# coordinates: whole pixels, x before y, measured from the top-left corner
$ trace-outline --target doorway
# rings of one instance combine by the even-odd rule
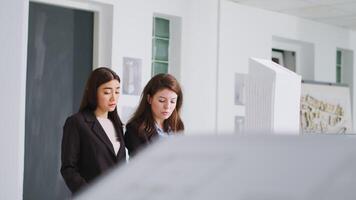
[[[60,153],[62,134],[62,128],[66,118],[67,117],[78,110],[87,78],[92,70],[93,62],[93,36],[94,16],[93,12],[50,5],[30,2],[29,9],[28,44],[26,94],[25,142],[25,158],[23,195],[23,199],[69,199],[70,193],[66,186],[60,173]]]

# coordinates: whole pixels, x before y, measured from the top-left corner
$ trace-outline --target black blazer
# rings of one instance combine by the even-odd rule
[[[158,135],[157,131],[155,131],[153,135],[149,138],[147,136],[145,137],[140,137],[138,134],[138,125],[135,125],[137,124],[132,122],[126,125],[126,131],[124,136],[125,142],[126,147],[130,156],[131,157],[135,155],[136,155],[136,153],[150,143],[155,139],[156,139]]]
[[[61,161],[62,159],[61,173],[69,189],[74,193],[91,181],[103,172],[113,166],[120,161],[124,161],[126,156],[125,151],[125,146],[122,127],[115,125],[120,143],[120,148],[116,156],[113,146],[110,140],[107,136],[99,122],[97,120],[93,112],[89,111],[81,111],[67,118],[63,130]]]

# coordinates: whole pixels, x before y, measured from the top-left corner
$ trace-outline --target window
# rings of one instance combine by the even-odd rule
[[[296,54],[294,51],[290,51],[281,49],[278,49],[272,48],[272,61],[294,72],[296,72]]]
[[[342,52],[339,50],[337,50],[336,61],[336,81],[337,83],[341,83],[342,81],[342,75],[341,68],[342,62],[341,64],[342,56]]]
[[[169,58],[170,36],[170,20],[160,17],[154,17],[153,22],[153,33],[152,42],[153,46],[152,51],[152,76],[153,76],[159,73],[168,73],[169,63]]]

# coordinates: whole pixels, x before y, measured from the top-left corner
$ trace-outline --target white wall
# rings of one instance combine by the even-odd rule
[[[182,83],[184,88],[185,102],[183,115],[186,127],[187,134],[199,133],[202,134],[210,133],[216,130],[216,119],[217,115],[216,111],[217,91],[216,85],[217,79],[217,67],[218,39],[218,0],[190,0],[187,9],[188,11],[186,20],[184,21],[183,32],[182,65]]]
[[[319,81],[335,82],[335,78],[336,48],[344,48],[356,51],[355,46],[351,47],[352,43],[351,37],[355,37],[355,32],[344,29],[322,24],[299,18],[282,14],[245,6],[226,0],[221,1],[220,41],[219,68],[219,74],[218,83],[219,87],[218,94],[218,130],[226,132],[234,130],[234,115],[244,115],[244,110],[242,106],[235,106],[233,100],[234,96],[234,73],[247,73],[247,63],[249,57],[263,58],[270,59],[271,55],[272,41],[272,37],[275,36],[314,44],[315,51],[314,80]]]
[[[26,0],[9,1],[1,2],[0,11],[0,26],[2,27],[0,33],[0,62],[1,60],[0,75],[1,94],[0,103],[1,109],[0,126],[0,155],[1,159],[0,168],[0,199],[22,199],[23,163],[24,165],[24,134],[25,104],[25,87],[26,71],[27,39],[27,26],[28,4]]]
[[[355,62],[356,64],[356,51],[355,53],[356,45],[356,32],[355,30],[351,36],[350,43],[350,49],[352,49],[354,50],[353,55],[353,65],[354,63],[353,72],[353,77],[356,77]],[[355,133],[356,131],[356,98],[356,86],[354,85],[353,86],[352,90],[353,88],[352,94],[354,95],[352,99],[353,105],[352,107],[353,109],[352,115],[353,119],[353,129]],[[354,78],[353,83],[355,84],[355,80]]]
[[[341,50],[341,73],[342,73],[341,78],[341,82],[345,84],[349,85],[351,100],[352,103],[355,97],[353,96],[354,94],[353,90],[354,88],[354,77],[353,73],[354,69],[353,70],[354,62],[354,52],[346,49],[338,49]],[[354,109],[354,107],[356,106],[352,105],[352,109]],[[353,115],[352,112],[351,110],[351,114]]]

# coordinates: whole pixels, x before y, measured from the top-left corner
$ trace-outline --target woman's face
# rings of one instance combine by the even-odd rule
[[[155,93],[152,97],[148,95],[148,101],[151,106],[152,114],[153,112],[153,117],[157,123],[163,123],[164,120],[169,118],[174,110],[176,106],[177,98],[177,94],[171,90],[169,89],[162,89]]]
[[[102,112],[110,112],[115,110],[120,92],[120,84],[118,80],[114,79],[99,86],[97,92],[97,110],[99,110]]]

